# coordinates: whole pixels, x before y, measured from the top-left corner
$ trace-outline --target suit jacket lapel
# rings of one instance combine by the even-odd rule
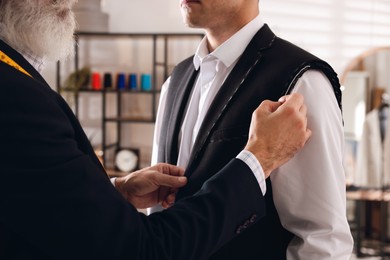
[[[275,39],[275,36],[266,24],[257,33],[252,40],[227,78],[214,99],[207,113],[201,126],[190,157],[188,166],[191,167],[191,164],[197,159],[205,145],[207,140],[214,129],[217,123],[234,97],[238,92],[239,89],[243,87],[246,79],[250,74],[261,59],[262,55],[262,51],[270,47]]]
[[[172,82],[176,80],[176,76],[174,75],[171,76],[171,80],[170,87],[178,88],[175,96],[172,101],[171,109],[171,113],[168,122],[175,122],[175,124],[169,124],[167,127],[167,132],[161,134],[167,135],[166,142],[166,148],[165,153],[167,157],[166,161],[173,164],[177,164],[178,152],[178,139],[180,132],[182,121],[188,104],[188,100],[193,88],[194,84],[196,78],[198,73],[191,64],[185,71],[179,71],[177,79],[179,80],[184,78],[186,80],[180,84]],[[171,104],[167,104],[168,107]]]

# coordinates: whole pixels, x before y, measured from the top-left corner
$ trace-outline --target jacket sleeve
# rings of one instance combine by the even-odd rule
[[[50,258],[63,259],[204,259],[223,244],[251,225],[264,214],[264,204],[260,189],[255,178],[244,162],[234,159],[227,166],[205,184],[195,196],[187,198],[163,212],[145,216],[124,200],[111,184],[102,168],[96,165],[94,155],[88,154],[80,149],[86,138],[77,133],[72,122],[55,100],[44,94],[34,82],[30,79],[31,86],[26,85],[22,96],[20,86],[8,85],[0,97],[1,143],[0,162],[2,166],[0,188],[0,225]]]

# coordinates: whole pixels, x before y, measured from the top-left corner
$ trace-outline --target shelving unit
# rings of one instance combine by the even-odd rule
[[[383,189],[381,190],[364,190],[360,189],[360,190],[347,191],[347,200],[356,202],[355,214],[355,218],[351,226],[354,235],[356,255],[360,258],[371,257],[379,257],[382,259],[387,259],[390,255],[389,241],[387,239],[387,226],[388,228],[387,217],[388,204],[390,201],[390,190]],[[379,213],[379,231],[378,238],[367,238],[365,233],[367,222],[365,218],[367,211],[367,205],[371,202],[379,203],[380,210]]]
[[[150,91],[123,89],[109,89],[93,90],[86,87],[72,93],[74,100],[74,111],[77,117],[80,111],[80,94],[87,95],[100,95],[101,101],[101,122],[102,142],[101,147],[102,153],[102,161],[105,166],[109,165],[107,155],[109,150],[116,150],[121,148],[122,124],[137,123],[152,124],[155,122],[156,116],[158,97],[160,91],[158,87],[158,78],[166,79],[170,73],[170,66],[174,65],[181,60],[173,61],[170,65],[168,61],[169,51],[168,45],[170,40],[190,40],[198,42],[202,39],[204,35],[199,33],[194,34],[192,33],[101,33],[77,32],[75,35],[75,46],[74,71],[79,71],[80,67],[80,42],[84,40],[90,40],[97,41],[100,39],[108,39],[112,40],[125,39],[132,41],[148,40],[152,43],[151,47],[152,57],[151,80],[152,85]],[[122,113],[123,103],[127,95],[147,95],[151,97],[150,107],[151,113],[150,117],[127,116]],[[115,124],[117,141],[112,142],[107,141],[107,133],[108,131],[107,124]],[[58,61],[57,66],[57,91],[61,91],[61,85],[63,78],[61,74],[61,68],[62,64]],[[116,115],[112,116],[107,114],[107,110],[108,106],[115,106]],[[115,104],[110,104],[107,99],[108,95],[115,95]]]

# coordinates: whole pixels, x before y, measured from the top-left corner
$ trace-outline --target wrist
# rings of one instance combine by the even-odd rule
[[[261,166],[262,169],[264,173],[265,178],[268,178],[273,170],[274,170],[274,164],[272,158],[270,158],[262,153],[257,149],[255,149],[249,146],[246,146],[245,149],[246,150],[250,152],[254,155]]]

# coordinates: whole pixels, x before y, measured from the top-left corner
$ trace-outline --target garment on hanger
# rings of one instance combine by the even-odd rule
[[[384,181],[386,186],[390,188],[390,108],[388,99],[383,102],[381,109],[385,117],[384,122],[385,127],[384,132],[385,130],[385,135],[383,140],[384,154],[383,161]]]
[[[382,103],[380,107],[379,108],[379,112],[380,130],[381,138],[382,142],[384,141],[386,133],[387,126],[387,122],[389,117],[389,105],[387,99],[382,98]],[[382,95],[385,96],[385,95],[386,94]]]
[[[389,107],[385,105],[373,110],[367,114],[364,122],[362,136],[358,149],[356,174],[354,182],[355,186],[362,188],[370,188],[377,189],[385,187],[390,187],[390,130]]]

